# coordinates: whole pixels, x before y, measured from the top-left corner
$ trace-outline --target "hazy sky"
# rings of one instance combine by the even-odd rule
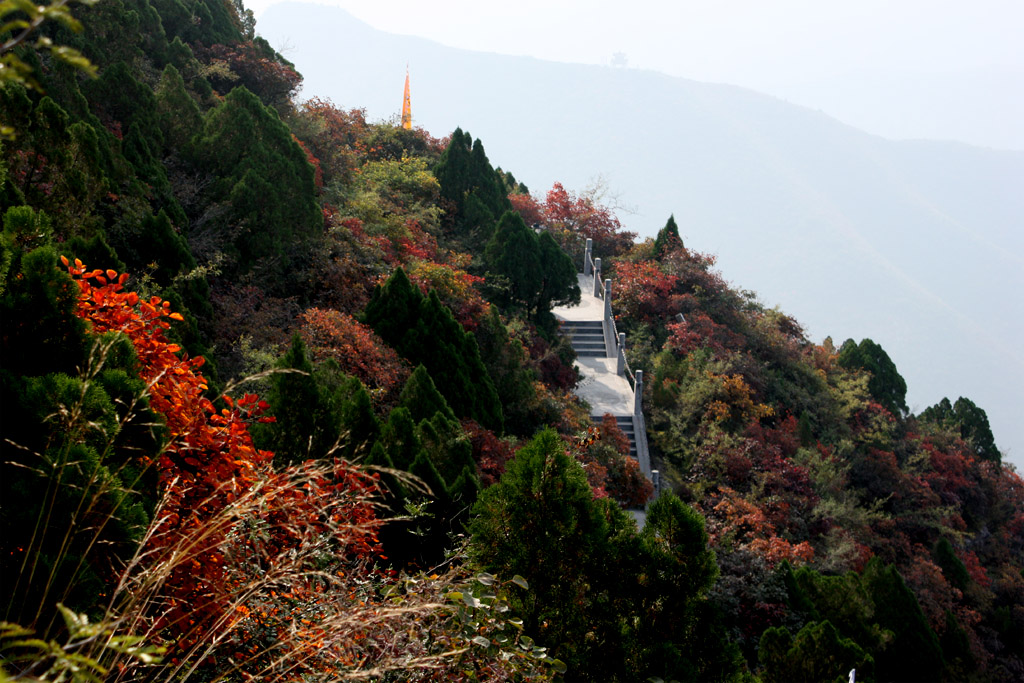
[[[610,64],[615,53],[623,53],[630,67],[652,69],[691,79],[741,85],[822,110],[850,124],[890,137],[941,137],[1001,148],[1024,149],[1024,0],[868,0],[823,2],[819,0],[687,0],[671,2],[652,0],[519,0],[503,3],[462,0],[390,0],[386,2],[332,0],[336,4],[379,30],[428,38],[453,47],[591,64]],[[272,0],[246,1],[258,17]]]

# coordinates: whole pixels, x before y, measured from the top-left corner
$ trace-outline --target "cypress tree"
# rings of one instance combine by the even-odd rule
[[[414,421],[418,421],[430,419],[437,413],[441,413],[446,418],[454,420],[455,416],[445,399],[437,390],[436,386],[425,368],[421,363],[409,377],[399,397],[398,405],[406,410]]]
[[[258,98],[243,87],[235,87],[217,107],[206,113],[200,133],[193,138],[191,157],[200,168],[218,179],[207,194],[208,203],[227,202],[231,210],[215,221],[218,228],[214,233],[228,252],[237,259],[235,275],[247,273],[261,259],[273,260],[278,278],[285,281],[293,257],[300,255],[322,226],[322,217],[317,205],[313,170],[304,152],[274,111],[264,106]]]
[[[579,303],[581,294],[578,283],[576,268],[568,254],[562,249],[548,232],[542,232],[538,237],[538,252],[540,269],[542,274],[542,284],[533,309],[538,316],[548,313],[552,307]]]
[[[501,405],[493,384],[481,360],[475,338],[463,329],[433,291],[425,298],[410,282],[400,267],[382,287],[376,287],[365,310],[363,319],[390,345],[411,362],[423,365],[456,416],[473,418],[490,429],[501,432],[503,425]]]
[[[400,406],[393,409],[390,413],[387,422],[382,429],[381,439],[380,443],[386,450],[388,458],[394,467],[407,471],[421,448],[420,442],[416,432],[416,425],[408,407]]]
[[[493,381],[502,406],[505,429],[511,433],[523,436],[531,436],[539,426],[539,418],[536,414],[537,397],[534,383],[539,379],[537,373],[528,363],[528,355],[519,340],[510,338],[508,331],[500,316],[496,307],[492,306],[475,331],[475,335],[480,351],[481,358]]]
[[[156,93],[156,111],[158,123],[163,134],[165,151],[184,150],[192,137],[199,129],[202,123],[202,117],[198,106],[186,90],[184,81],[178,69],[171,63],[164,68]]]
[[[350,392],[348,397],[341,406],[341,456],[348,460],[356,460],[368,454],[380,433],[380,425],[373,411],[370,397],[364,386],[356,379],[350,377]]]
[[[676,223],[674,219],[674,215],[671,214],[666,224],[657,234],[654,244],[654,258],[659,259],[675,250],[683,245]]]
[[[439,180],[441,197],[454,209],[448,213],[448,226],[456,239],[471,253],[476,253],[490,239],[496,218],[512,208],[504,191],[501,178],[491,165],[479,139],[474,141],[469,133],[457,128],[434,169],[434,175]]]
[[[508,301],[524,308],[530,313],[543,285],[543,276],[536,234],[526,226],[521,216],[517,212],[510,211],[503,214],[484,252],[484,262],[489,272],[503,276],[509,282]]]
[[[502,216],[484,252],[484,261],[489,273],[501,276],[508,284],[508,291],[504,292],[499,303],[521,307],[529,314],[539,317],[547,313],[554,304],[566,304],[579,301],[580,293],[575,267],[569,257],[548,233],[537,234],[526,226],[521,216],[516,211],[507,211]]]
[[[905,398],[907,390],[906,382],[898,372],[894,363],[881,346],[866,337],[858,345],[850,338],[841,347],[837,360],[842,367],[849,369],[860,369],[869,372],[871,376],[868,383],[868,390],[875,399],[895,416],[902,416],[908,410]]]
[[[941,679],[944,666],[942,650],[937,637],[928,624],[915,596],[906,585],[903,579],[893,566],[884,566],[876,556],[868,562],[863,574],[863,580],[874,602],[876,619],[879,625],[893,634],[892,642],[882,651],[875,654],[878,678],[885,680],[914,681],[933,681]]]

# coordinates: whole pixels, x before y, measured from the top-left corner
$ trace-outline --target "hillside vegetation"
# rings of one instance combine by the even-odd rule
[[[858,680],[1019,680],[1024,673],[1024,482],[1002,459],[983,409],[964,397],[909,414],[904,381],[884,349],[869,339],[812,344],[795,320],[726,284],[711,258],[686,247],[672,218],[654,239],[638,242],[596,196],[555,186],[539,195],[490,162],[481,141],[460,128],[440,140],[320,99],[296,100],[301,75],[260,36],[242,3],[216,0],[105,0],[72,9],[85,31],[51,19],[10,50],[32,79],[0,71],[0,119],[7,133],[0,149],[0,401],[0,680],[699,680],[843,680],[856,667]],[[558,335],[551,307],[579,301],[575,270],[588,237],[612,274],[618,327],[629,334],[630,364],[649,373],[644,395],[652,454],[668,485],[656,498],[612,418],[596,426],[576,397],[572,347]],[[79,52],[61,62],[37,37]],[[642,529],[626,511],[648,506]],[[23,10],[4,8],[4,21],[23,20]]]

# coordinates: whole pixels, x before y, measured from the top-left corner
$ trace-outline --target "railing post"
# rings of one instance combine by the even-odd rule
[[[625,373],[625,351],[626,337],[625,333],[618,333],[618,340],[617,368],[616,372],[618,376],[623,376]]]
[[[594,259],[594,285],[593,296],[600,297],[601,295],[600,277],[601,273],[602,262],[600,257]]]
[[[608,321],[612,321],[611,292],[611,279],[604,279],[604,313],[605,317]]]
[[[642,403],[643,381],[643,370],[636,370],[634,374],[635,378],[634,391],[634,414],[638,415],[642,414]]]
[[[583,273],[585,276],[591,274],[592,264],[592,248],[593,242],[592,238],[586,238],[583,268]]]
[[[651,480],[653,485],[654,491],[654,497],[657,498],[660,494],[660,474],[659,470],[651,470]]]

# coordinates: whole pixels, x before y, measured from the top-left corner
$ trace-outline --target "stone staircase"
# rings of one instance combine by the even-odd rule
[[[555,307],[552,312],[560,325],[560,333],[569,339],[577,356],[576,367],[581,376],[575,392],[590,405],[591,419],[596,424],[600,424],[606,414],[614,416],[618,426],[629,440],[631,456],[636,459],[642,473],[653,483],[656,496],[660,489],[660,476],[657,470],[652,469],[642,405],[643,387],[643,370],[631,371],[626,358],[626,335],[618,333],[611,305],[611,279],[601,280],[601,258],[592,259],[592,239],[586,239],[583,272],[577,275],[581,296],[579,302],[572,305]]]
[[[600,320],[596,321],[580,321],[566,320],[561,323],[561,333],[571,339],[573,349],[579,357],[608,357],[603,328],[603,324]]]

